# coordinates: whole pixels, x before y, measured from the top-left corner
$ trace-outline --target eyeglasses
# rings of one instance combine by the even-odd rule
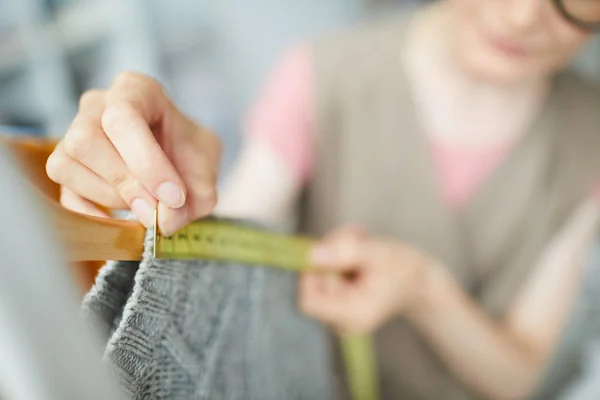
[[[563,17],[576,26],[587,31],[594,31],[600,29],[600,0],[552,0],[554,4]]]

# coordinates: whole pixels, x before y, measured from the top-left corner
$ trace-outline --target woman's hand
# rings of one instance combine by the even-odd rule
[[[123,73],[117,77],[111,87],[105,91],[91,90],[82,96],[78,113],[71,126],[47,162],[47,172],[50,178],[62,186],[61,203],[71,210],[99,216],[107,216],[97,205],[112,209],[131,209],[145,226],[153,225],[153,210],[159,210],[159,227],[163,233],[170,234],[190,221],[210,213],[217,202],[216,185],[221,150],[219,139],[209,131],[197,125],[181,113],[166,96],[159,83],[148,77],[134,73]]]
[[[312,270],[302,275],[300,287],[301,307],[305,313],[343,332],[363,333],[373,331],[398,314],[408,312],[418,304],[427,281],[427,273],[430,264],[428,258],[413,248],[400,243],[369,237],[356,228],[344,228],[334,232],[316,245],[311,254]]]

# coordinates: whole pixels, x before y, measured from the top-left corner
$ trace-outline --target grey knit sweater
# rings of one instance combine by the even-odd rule
[[[201,261],[160,261],[152,259],[152,236],[148,233],[143,262],[110,262],[100,271],[96,284],[84,300],[83,309],[85,318],[102,332],[107,341],[105,357],[115,366],[127,399],[324,399],[330,398],[330,382],[328,337],[324,329],[301,315],[296,310],[296,279],[293,273],[271,269]]]

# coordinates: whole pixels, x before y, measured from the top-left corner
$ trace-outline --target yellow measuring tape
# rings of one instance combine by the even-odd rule
[[[285,235],[240,224],[226,219],[214,218],[206,218],[192,223],[183,228],[170,237],[166,237],[155,231],[154,257],[158,259],[169,259],[173,260],[194,259],[224,261],[286,269],[299,272],[309,268],[308,251],[314,240],[304,237]],[[376,366],[371,337],[363,335],[349,335],[341,337],[341,347],[351,393],[354,400],[375,400],[379,398]]]

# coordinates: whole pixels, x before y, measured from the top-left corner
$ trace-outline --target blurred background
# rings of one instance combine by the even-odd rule
[[[105,88],[119,71],[134,70],[148,74],[161,81],[174,101],[187,113],[219,133],[225,144],[223,167],[226,171],[238,149],[239,123],[249,105],[256,95],[270,67],[285,46],[311,35],[365,18],[368,14],[390,7],[399,7],[432,0],[79,0],[0,0],[0,131],[55,136],[62,136],[75,114],[79,96],[88,88]],[[600,80],[600,44],[596,38],[576,64],[594,79]]]
[[[350,24],[391,8],[405,7],[436,0],[0,0],[0,133],[61,137],[77,112],[78,100],[82,93],[91,88],[106,88],[119,72],[127,70],[145,73],[160,81],[176,104],[187,114],[219,134],[224,144],[222,176],[226,175],[238,151],[241,137],[240,126],[247,109],[256,97],[274,61],[287,46],[321,32]],[[577,68],[600,84],[600,38],[597,34],[575,63]],[[83,288],[90,288],[99,265],[84,270]]]

